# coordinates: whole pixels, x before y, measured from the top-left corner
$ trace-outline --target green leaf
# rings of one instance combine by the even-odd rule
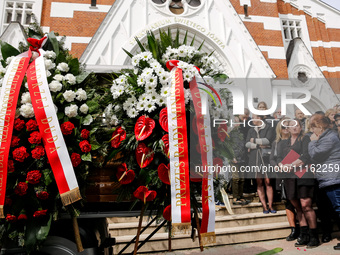
[[[53,49],[57,56],[58,56],[60,51],[59,50],[59,44],[54,32],[55,31],[51,31],[48,35],[48,38],[51,43],[53,47]]]
[[[93,151],[98,149],[102,146],[97,142],[93,142],[95,143],[91,143],[91,150]]]
[[[100,108],[100,106],[98,102],[94,100],[91,100],[87,102],[87,104],[89,108],[89,113],[93,113],[98,111]]]
[[[183,43],[185,46],[187,43],[187,36],[188,32],[187,30],[184,38]]]
[[[77,58],[72,58],[74,59],[70,60],[68,64],[70,69],[69,72],[76,76],[77,75],[79,74],[79,62]]]
[[[225,74],[216,74],[218,75],[214,75],[213,78],[215,82],[224,83],[228,78],[229,77]]]
[[[198,50],[199,52],[201,50],[204,44],[205,40],[204,40],[199,47]]]
[[[58,120],[60,120],[64,118],[65,114],[63,112],[59,112],[58,110],[57,114]]]
[[[80,74],[76,76],[76,82],[79,84],[83,82],[83,81],[91,74],[87,72],[84,72],[80,73]]]
[[[88,125],[92,123],[93,122],[93,118],[91,114],[89,114],[84,118],[83,118],[81,122],[82,124],[87,126]]]
[[[195,40],[196,34],[195,34],[191,42],[190,46],[194,46],[194,42]]]
[[[275,249],[259,253],[256,255],[270,255],[278,253],[284,250],[281,248],[275,248]]]
[[[1,53],[4,60],[6,60],[8,57],[15,56],[19,55],[20,53],[18,50],[11,45],[5,42],[1,41],[0,40],[1,44],[0,42],[1,49]]]
[[[59,63],[66,62],[64,63],[68,62],[66,60],[66,56],[64,54],[61,54],[57,55],[56,61],[56,65],[58,65]]]
[[[48,215],[50,216],[48,221],[46,225],[42,225],[38,231],[36,235],[37,240],[42,241],[46,239],[49,233],[51,225],[52,218],[52,214]]]
[[[53,177],[51,170],[47,169],[43,170],[42,171],[44,178],[45,181],[44,182],[46,186],[47,186],[53,182],[53,179],[52,175]]]
[[[123,50],[131,59],[133,56],[133,54],[132,54],[123,48]]]
[[[144,47],[138,38],[139,37],[135,37],[135,39],[140,48],[142,52],[145,52],[146,51]]]
[[[199,89],[200,89],[204,91],[211,97],[217,107],[217,103],[213,95],[207,90],[199,87]]]
[[[174,47],[177,48],[180,46],[179,40],[179,36],[180,34],[179,29],[177,29],[176,36],[174,44]]]
[[[92,158],[91,153],[86,153],[88,154],[83,154],[82,153],[81,158],[83,161],[92,162]]]
[[[149,49],[150,50],[152,54],[155,59],[159,59],[159,57],[157,53],[157,45],[155,40],[151,35],[149,32],[147,36],[148,41]]]

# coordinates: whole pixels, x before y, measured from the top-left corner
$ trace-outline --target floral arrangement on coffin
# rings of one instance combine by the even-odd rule
[[[6,196],[4,210],[6,219],[1,220],[0,234],[3,244],[11,240],[16,242],[19,246],[24,246],[29,251],[36,249],[39,245],[48,235],[52,220],[58,219],[58,214],[66,209],[61,204],[59,192],[49,163],[45,153],[32,105],[25,77],[19,96],[9,157]],[[95,120],[99,112],[98,96],[93,88],[94,77],[88,78],[89,74],[84,72],[77,59],[72,57],[62,46],[62,42],[57,41],[54,32],[50,32],[46,43],[43,48],[45,52],[44,57],[47,79],[62,133],[75,171],[80,188],[84,188],[84,182],[93,164],[93,156],[100,147],[94,134],[99,125]],[[1,41],[1,48],[2,56],[0,70],[0,83],[2,83],[7,68],[12,58],[20,53],[17,49]],[[28,36],[39,38],[43,34],[30,29]],[[72,213],[77,214],[77,209],[80,205],[80,201],[74,204]],[[28,50],[27,46],[21,48],[20,52]]]
[[[165,207],[170,204],[169,187],[169,157],[168,124],[166,102],[169,91],[170,73],[166,66],[166,61],[175,59],[179,60],[178,67],[182,69],[185,91],[185,101],[187,113],[193,112],[193,108],[189,84],[193,77],[203,77],[204,81],[209,84],[215,81],[226,81],[227,75],[223,73],[223,69],[212,55],[200,51],[203,46],[203,42],[198,49],[193,46],[195,38],[187,46],[187,33],[181,43],[179,39],[179,29],[173,40],[170,29],[166,32],[160,31],[160,39],[156,39],[152,32],[147,33],[147,45],[143,45],[136,37],[141,53],[134,55],[126,51],[132,60],[133,70],[123,70],[118,74],[114,74],[110,89],[111,94],[110,103],[105,110],[105,120],[112,129],[112,137],[110,141],[111,151],[108,159],[112,158],[119,153],[124,156],[121,160],[125,161],[117,168],[116,178],[122,185],[119,191],[120,199],[128,199],[141,185],[158,192],[153,204],[160,216]],[[223,112],[228,111],[228,104],[221,106],[214,106],[212,115],[217,116]],[[213,135],[216,145],[226,146],[226,138],[218,139],[217,129]],[[215,156],[232,158],[232,149],[223,151],[222,155]],[[191,129],[189,125],[190,114],[187,114],[188,131]],[[198,184],[194,191],[200,193]],[[229,94],[225,93],[224,97],[228,98]],[[200,69],[199,73],[196,67]]]

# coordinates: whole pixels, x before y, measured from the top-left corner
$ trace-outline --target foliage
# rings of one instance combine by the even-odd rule
[[[6,199],[4,208],[6,219],[1,221],[4,227],[4,233],[2,237],[2,244],[7,238],[16,241],[18,245],[26,247],[29,252],[35,249],[46,239],[50,229],[52,219],[58,219],[58,215],[66,210],[61,203],[60,197],[49,162],[45,154],[39,131],[34,117],[34,113],[25,78],[20,91],[9,158],[8,179],[6,193]],[[101,110],[97,107],[100,96],[96,91],[94,84],[96,80],[93,74],[86,73],[76,58],[72,57],[69,53],[56,38],[55,33],[50,32],[46,43],[43,48],[45,50],[44,57],[47,79],[58,118],[81,191],[83,193],[87,176],[96,163],[95,159],[101,149],[94,132],[100,127],[101,123],[98,118]],[[1,48],[2,56],[0,68],[0,85],[2,82],[8,65],[13,57],[21,52],[5,42],[1,42]],[[42,35],[40,30],[32,26],[28,31],[28,36],[40,39]],[[85,150],[81,145],[86,140],[91,146],[90,150]],[[74,206],[75,213],[81,206],[81,202],[77,202]],[[22,43],[19,50],[25,51],[29,48]]]

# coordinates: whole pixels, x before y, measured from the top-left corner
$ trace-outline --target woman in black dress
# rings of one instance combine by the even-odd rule
[[[293,120],[288,123],[284,124],[289,126],[290,138],[279,144],[278,153],[278,165],[286,174],[285,185],[287,197],[296,209],[298,219],[300,226],[300,235],[295,245],[297,247],[307,245],[307,248],[313,248],[319,245],[319,240],[317,232],[316,214],[312,206],[312,201],[314,190],[315,181],[313,173],[309,170],[305,172],[301,178],[294,174],[310,162],[310,157],[308,153],[308,145],[310,141],[309,136],[304,136],[302,129],[302,123],[298,120]],[[283,165],[282,161],[288,154],[292,149],[301,156],[299,158],[290,164]],[[309,227],[309,235],[308,232],[308,225]]]

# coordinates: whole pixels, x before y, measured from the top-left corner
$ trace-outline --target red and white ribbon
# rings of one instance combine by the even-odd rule
[[[81,199],[81,197],[77,181],[69,154],[60,127],[58,119],[47,81],[43,55],[44,51],[39,49],[40,56],[31,63],[27,71],[27,79],[28,85],[36,120],[39,126],[40,134],[41,134],[47,156],[56,180],[63,204],[67,205]]]
[[[211,165],[213,167],[213,152],[211,131],[209,109],[208,105],[203,104],[202,97],[206,96],[206,94],[201,94],[196,82],[195,77],[190,83],[190,89],[192,96],[194,106],[196,115],[196,122],[200,148],[203,172],[202,189],[202,221],[200,231],[201,236],[203,245],[211,244],[216,243],[215,228],[215,202],[214,198],[213,175],[209,170]],[[205,111],[205,115],[202,114],[202,107],[206,107]]]
[[[187,233],[190,228],[191,221],[190,200],[189,164],[188,155],[188,146],[187,129],[185,103],[182,70],[176,67],[178,61],[170,61],[166,64],[171,71],[171,82],[170,95],[167,99],[169,140],[170,168],[171,200],[172,230],[174,234],[183,233]]]
[[[25,56],[19,56],[13,58],[9,65],[6,73],[4,77],[2,86],[0,94],[0,218],[4,218],[4,214],[3,210],[5,198],[6,191],[7,175],[8,159],[9,153],[12,137],[16,108],[21,85],[25,75],[30,58]]]

